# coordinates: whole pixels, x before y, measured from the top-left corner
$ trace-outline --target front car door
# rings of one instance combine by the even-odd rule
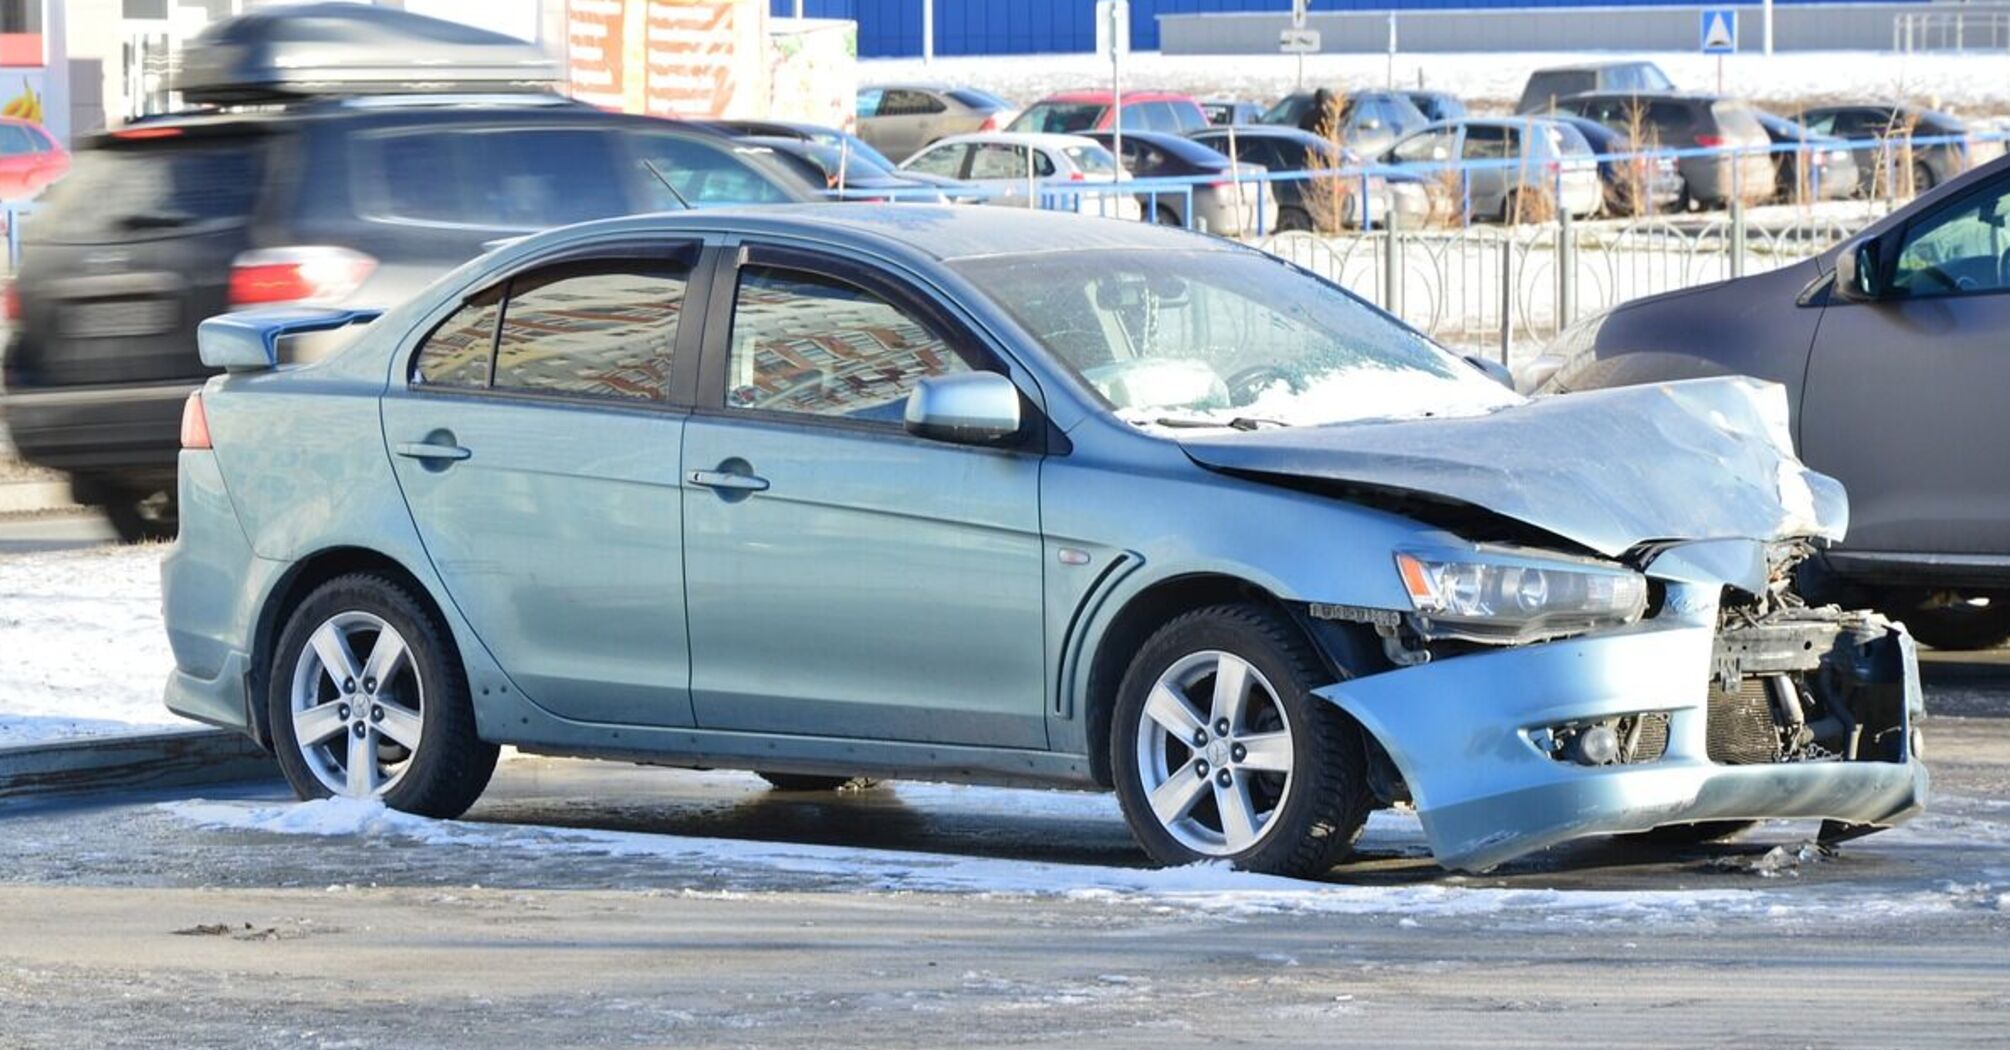
[[[1046,747],[1038,442],[1004,450],[954,445],[914,438],[901,426],[905,399],[920,378],[980,368],[1009,371],[969,330],[925,294],[870,264],[791,249],[758,246],[723,261],[711,307],[703,380],[684,444],[685,553],[694,701],[698,725],[710,729],[1034,748]]]
[[[685,726],[692,724],[684,611],[679,451],[699,344],[698,325],[682,323],[686,299],[704,302],[699,243],[656,241],[625,257],[596,256],[529,268],[471,294],[420,339],[383,400],[384,437],[423,545],[456,608],[528,699],[561,716],[592,722]]]
[[[2010,379],[2010,174],[1974,185],[1879,239],[1892,297],[1871,303],[1850,303],[1831,296],[1816,331],[1800,412],[1800,439],[1806,462],[1842,481],[1850,498],[1850,522],[1843,553],[1892,552],[1978,556],[2010,565],[2010,459],[2000,453],[2010,442],[2010,417],[2001,404]]]

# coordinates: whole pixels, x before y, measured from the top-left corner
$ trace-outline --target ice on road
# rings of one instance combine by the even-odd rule
[[[165,546],[138,546],[22,554],[0,558],[0,747],[194,725],[171,714],[163,705],[162,692],[172,661],[161,619],[159,565]]]

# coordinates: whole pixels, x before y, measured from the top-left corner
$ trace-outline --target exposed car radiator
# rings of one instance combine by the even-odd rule
[[[1706,752],[1712,762],[1729,765],[1762,764],[1780,761],[1781,739],[1775,719],[1768,676],[1748,676],[1741,678],[1735,691],[1726,691],[1720,683],[1714,683],[1709,693],[1706,726]]]

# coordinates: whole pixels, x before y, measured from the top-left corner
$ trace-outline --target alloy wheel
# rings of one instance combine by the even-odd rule
[[[1293,744],[1291,730],[1272,684],[1249,662],[1227,651],[1207,650],[1184,656],[1166,669],[1155,682],[1140,712],[1137,739],[1138,770],[1152,812],[1164,829],[1187,848],[1207,856],[1230,857],[1252,848],[1269,830],[1292,789]]]
[[[307,767],[323,787],[335,795],[354,798],[382,797],[395,787],[410,768],[423,738],[424,687],[412,661],[407,640],[385,620],[369,612],[353,611],[332,615],[314,630],[296,658],[290,694],[293,736]]]

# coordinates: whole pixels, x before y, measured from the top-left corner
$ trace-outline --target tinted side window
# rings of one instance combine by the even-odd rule
[[[1173,117],[1175,131],[1185,131],[1205,127],[1209,123],[1207,115],[1195,102],[1175,102],[1168,104]]]
[[[648,135],[634,137],[636,176],[652,206],[663,211],[681,207],[643,163],[646,159],[691,204],[776,203],[798,199],[779,186],[775,176],[755,169],[743,156],[735,153],[727,144],[701,140],[693,136]]]
[[[899,423],[907,396],[921,377],[968,371],[969,367],[946,342],[926,325],[870,292],[830,278],[780,268],[752,266],[741,270],[732,325],[727,407]]]
[[[413,378],[414,385],[470,389],[482,389],[488,386],[501,298],[500,289],[492,289],[472,299],[440,324],[427,338],[416,355]]]
[[[911,90],[888,90],[880,102],[877,116],[898,116],[925,115],[943,112],[946,107],[941,101],[928,93]]]
[[[0,156],[14,156],[31,154],[39,151],[39,145],[26,129],[17,125],[0,125]]]
[[[857,93],[856,100],[857,116],[862,119],[877,116],[884,94],[883,89],[862,89]]]
[[[496,353],[494,389],[660,403],[668,400],[672,354],[687,281],[687,269],[673,264],[648,263],[613,267],[603,263],[558,267],[511,280]]]
[[[254,207],[265,171],[266,141],[261,137],[240,140],[165,147],[86,149],[77,153],[72,174],[53,185],[48,198],[26,226],[26,233],[38,240],[95,242],[124,239],[153,223],[185,228],[246,220]]]
[[[1463,156],[1467,159],[1502,159],[1510,156],[1513,140],[1508,129],[1497,125],[1471,125],[1466,128]]]
[[[502,229],[532,229],[622,214],[630,210],[620,172],[613,135],[606,131],[569,128],[458,129],[433,127],[418,131],[363,137],[358,154],[364,173],[363,185],[374,187],[372,211],[381,217]]]

